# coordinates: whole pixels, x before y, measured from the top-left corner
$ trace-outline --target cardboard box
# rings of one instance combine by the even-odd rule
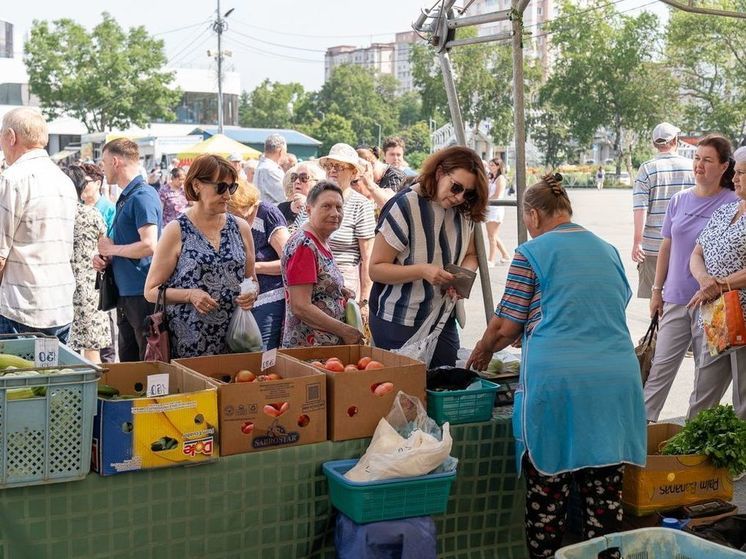
[[[659,455],[659,449],[663,442],[682,430],[682,426],[675,424],[659,423],[648,425],[648,454],[645,468],[628,465],[625,469],[623,491],[623,502],[626,510],[638,516],[713,499],[731,500],[733,494],[733,485],[728,469],[716,468],[705,455]]]
[[[217,389],[206,379],[168,364],[157,362],[107,364],[99,383],[119,389],[120,395],[133,395],[147,390],[149,375],[168,374],[168,396],[110,400],[98,397],[93,433],[92,468],[104,476],[130,471],[159,468],[213,461],[218,458],[217,422]]]
[[[349,346],[322,346],[307,348],[284,349],[279,351],[301,361],[324,360],[330,357],[338,357],[345,364],[356,364],[362,357],[367,356],[385,365],[383,369],[337,373],[327,371],[328,417],[329,440],[338,441],[370,437],[372,436],[381,418],[386,417],[390,411],[395,397],[400,390],[421,400],[426,408],[426,371],[424,363],[385,350],[357,345]],[[374,387],[384,382],[391,382],[394,387],[391,392],[383,396],[376,396],[373,392]]]
[[[174,360],[174,364],[203,375],[218,388],[220,436],[220,451],[223,456],[275,448],[320,442],[326,440],[326,385],[323,373],[311,366],[300,363],[278,353],[274,367],[261,371],[262,353],[245,353],[180,359]],[[281,380],[232,383],[235,374],[241,370],[248,370],[258,375],[274,373],[281,375]]]

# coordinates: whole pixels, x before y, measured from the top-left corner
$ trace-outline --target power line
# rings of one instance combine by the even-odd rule
[[[295,50],[310,52],[325,53],[327,49],[313,49],[300,47],[272,42],[254,37],[233,29],[232,32],[241,36],[242,37],[264,44],[277,47]]]
[[[323,63],[324,59],[311,59],[276,53],[276,52],[267,51],[240,41],[234,37],[227,38],[232,44],[236,44],[249,51],[267,56],[285,60],[307,63]]]
[[[296,37],[324,39],[347,38],[361,38],[368,37],[389,36],[394,35],[401,31],[396,31],[380,33],[371,33],[342,35],[320,35],[296,33],[273,29],[252,25],[242,21],[234,19],[233,21],[245,26],[251,28],[274,34]]]
[[[173,29],[168,30],[152,34],[154,37],[190,29],[197,27],[205,23],[210,20],[207,19],[200,22],[190,25]]]
[[[201,39],[204,41],[205,38],[210,36],[209,35],[211,28],[211,24],[209,24],[202,32],[195,37],[182,48],[174,55],[168,59],[168,64],[173,65],[175,62],[183,53],[188,51],[195,43]],[[207,33],[208,35],[204,35]]]

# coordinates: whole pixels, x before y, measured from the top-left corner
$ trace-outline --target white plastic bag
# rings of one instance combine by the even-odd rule
[[[442,301],[441,305],[435,308],[421,326],[415,333],[401,348],[392,350],[394,352],[422,362],[429,367],[441,333],[456,303],[450,297],[445,296]],[[436,324],[439,314],[441,319]]]
[[[261,332],[250,310],[241,309],[239,306],[235,311],[228,327],[226,338],[226,342],[230,350],[237,353],[242,352],[257,352],[262,350],[263,342]],[[240,291],[242,295],[248,293],[255,292],[258,290],[253,278],[247,278],[242,281]]]
[[[444,423],[442,429],[430,418],[419,399],[400,391],[396,397],[391,411],[387,417],[380,420],[368,448],[356,465],[345,474],[346,479],[358,482],[426,475],[443,466],[442,470],[449,471],[455,469],[457,460],[449,456],[453,444],[448,422]]]

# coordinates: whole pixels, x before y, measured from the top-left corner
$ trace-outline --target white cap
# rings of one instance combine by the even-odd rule
[[[664,122],[657,125],[654,129],[652,135],[653,143],[658,144],[668,143],[669,142],[678,136],[681,130],[675,126],[667,122]]]
[[[234,161],[243,161],[243,157],[238,153],[232,153],[229,157],[229,161],[233,162]]]

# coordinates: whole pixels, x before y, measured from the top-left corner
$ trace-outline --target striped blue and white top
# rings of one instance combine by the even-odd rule
[[[382,211],[376,230],[390,246],[398,251],[394,264],[410,265],[427,263],[442,266],[449,264],[460,264],[466,254],[473,233],[474,223],[465,215],[455,209],[444,209],[436,202],[426,199],[420,195],[419,185],[414,185],[393,197]],[[438,288],[423,280],[418,280],[410,283],[393,285],[374,283],[371,295],[371,310],[380,319],[404,326],[419,326],[428,316],[436,303],[440,305],[441,295]]]
[[[645,162],[641,165],[633,188],[633,210],[645,209],[647,214],[643,231],[643,237],[642,248],[646,255],[657,256],[662,240],[661,230],[669,202],[673,195],[682,190],[694,186],[693,164],[692,160],[676,154],[660,154],[653,159]]]

